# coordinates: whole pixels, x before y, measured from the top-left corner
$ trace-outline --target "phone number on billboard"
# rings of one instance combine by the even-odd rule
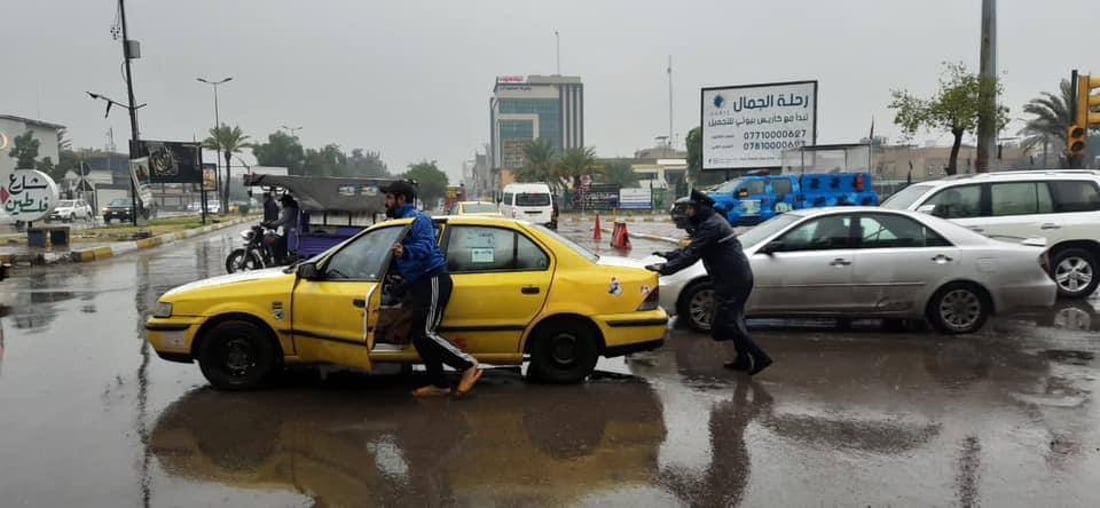
[[[800,130],[761,131],[755,131],[745,132],[743,137],[746,140],[788,139],[791,138],[798,139],[805,138],[807,132],[804,128]]]
[[[793,141],[782,141],[748,142],[744,143],[743,149],[747,151],[752,150],[778,150],[783,149],[798,148],[805,145],[805,141],[799,140],[795,140]]]

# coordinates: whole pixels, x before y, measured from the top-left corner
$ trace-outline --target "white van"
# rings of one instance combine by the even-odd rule
[[[500,210],[503,216],[527,221],[552,227],[556,226],[556,219],[554,215],[553,196],[548,185],[544,183],[517,183],[507,185],[504,189],[500,204]]]

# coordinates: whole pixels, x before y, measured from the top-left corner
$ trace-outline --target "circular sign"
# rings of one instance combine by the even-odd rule
[[[57,204],[59,197],[58,187],[51,177],[40,171],[29,169],[16,169],[6,178],[0,178],[0,207],[15,221],[30,222],[44,219]]]

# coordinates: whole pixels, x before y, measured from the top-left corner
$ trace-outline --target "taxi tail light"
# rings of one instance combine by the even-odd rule
[[[645,299],[637,310],[640,311],[648,311],[657,309],[659,305],[659,287],[654,287],[647,295]]]

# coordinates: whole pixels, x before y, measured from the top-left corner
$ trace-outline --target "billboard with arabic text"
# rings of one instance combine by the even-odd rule
[[[707,88],[702,89],[701,121],[702,129],[702,169],[706,171],[782,167],[782,151],[816,144],[817,81],[792,82]]]

